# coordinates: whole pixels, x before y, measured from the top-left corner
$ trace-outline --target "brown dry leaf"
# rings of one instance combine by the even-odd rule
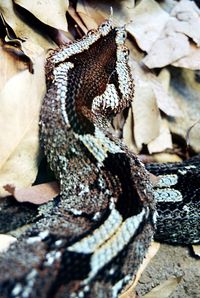
[[[133,133],[133,129],[134,125],[133,120],[133,112],[131,108],[129,110],[128,116],[124,125],[123,130],[123,140],[130,150],[136,153],[138,153],[138,151],[135,144]]]
[[[6,185],[5,184],[4,189],[15,197],[17,201],[22,202],[28,202],[39,205],[42,204],[46,203],[52,200],[59,194],[60,190],[59,191],[59,186],[57,182],[49,182],[47,183],[40,184],[26,188],[20,189],[15,189],[15,187],[11,185]]]
[[[148,143],[148,149],[150,154],[163,151],[167,149],[171,149],[173,148],[172,139],[169,128],[167,120],[163,119],[161,119],[160,131],[158,136],[155,139]]]
[[[200,43],[200,11],[195,3],[187,0],[183,0],[173,8],[171,12],[171,16],[166,24],[159,37],[154,43],[150,50],[148,51],[148,55],[142,60],[149,68],[162,67],[166,65],[170,64],[181,58],[190,54],[190,43],[189,38],[192,38],[198,46]]]
[[[175,100],[168,92],[170,81],[170,74],[168,70],[164,69],[160,72],[160,73],[158,77],[152,76],[154,75],[149,75],[149,77],[151,84],[153,90],[156,97],[157,102],[159,109],[165,113],[166,115],[174,117],[178,117],[182,116],[181,110],[180,109]]]
[[[42,22],[59,30],[67,31],[68,29],[66,17],[66,13],[68,9],[69,4],[69,0],[56,0],[58,1],[50,0],[35,1],[25,0],[14,0],[15,3],[21,6],[26,9]]]
[[[185,56],[181,58],[173,63],[172,64],[172,65],[177,67],[188,68],[194,70],[199,70],[200,68],[200,48],[198,47],[194,44],[190,44],[189,53]]]
[[[136,81],[135,84],[139,81],[141,85],[143,84],[147,85],[148,84],[153,91],[158,105],[159,109],[169,116],[178,117],[182,115],[179,107],[176,102],[172,96],[168,94],[168,89],[170,77],[169,76],[169,72],[166,70],[167,73],[161,77],[161,72],[157,78],[149,69],[148,69],[137,63],[131,56],[130,59],[130,65],[134,76]]]
[[[45,39],[44,33],[40,34],[36,31],[35,31],[23,21],[15,11],[14,12],[13,6],[13,2],[10,0],[2,0],[0,3],[0,12],[3,16],[6,22],[13,30],[18,38],[20,38],[23,40],[29,40],[30,42],[40,46],[45,49],[49,49],[50,48],[55,47],[55,45],[50,39],[46,38]],[[22,43],[22,49],[24,44],[25,43]],[[31,3],[34,1],[30,1]]]
[[[111,8],[112,6],[113,14],[113,20],[115,25],[118,26],[122,26],[133,20],[133,13],[135,5],[135,1],[131,0],[117,1],[114,0],[110,1],[103,1],[83,0],[79,0],[77,4],[77,12],[84,21],[85,24],[87,25],[88,29],[93,29],[95,25],[95,23],[99,24],[106,19],[110,18]]]
[[[11,244],[15,242],[16,241],[18,240],[14,237],[9,235],[4,234],[0,234],[0,253],[6,252]]]
[[[200,46],[200,10],[195,3],[196,2],[186,0],[182,0],[174,7],[171,13],[172,17],[176,17],[179,21],[176,25],[176,30],[179,32],[183,33],[187,36],[191,38],[198,45],[196,46]]]
[[[152,47],[154,43],[159,37],[166,23],[170,17],[169,14],[164,11],[156,1],[152,0],[142,0],[136,7],[133,11],[132,18],[133,22],[127,26],[127,30],[134,36],[138,44],[141,49],[148,52]]]
[[[132,103],[132,107],[134,119],[134,136],[136,145],[139,150],[141,150],[143,144],[147,144],[158,136],[160,131],[160,121],[161,119],[159,110],[157,105],[155,96],[151,88],[148,83],[142,82],[136,79],[135,80],[135,95],[134,100]]]
[[[27,65],[26,65],[19,60],[18,57],[14,56],[7,51],[3,48],[3,44],[0,40],[0,58],[1,56],[0,63],[0,90],[2,90],[2,89],[5,84],[7,80],[19,72],[20,70],[27,69]]]
[[[177,32],[169,26],[169,27],[165,28],[165,30],[160,37],[154,44],[150,51],[149,51],[147,56],[143,59],[143,63],[146,65],[150,68],[156,68],[165,66],[172,63],[180,58],[189,54],[189,42],[187,37],[181,33]]]
[[[76,12],[81,20],[82,20],[82,23],[84,23],[88,30],[94,29],[97,28],[100,23],[102,23],[105,19],[101,13],[97,10],[93,9],[94,8],[87,4],[87,1],[85,1],[79,0],[77,3]],[[84,31],[86,34],[85,30],[84,28]],[[78,23],[79,25],[79,22]]]
[[[87,22],[87,18],[85,23],[85,19],[83,24],[83,22],[75,9],[71,4],[68,9],[68,11],[69,15],[73,18],[76,23],[81,29],[84,33],[85,35],[88,31]],[[97,26],[97,25],[94,21],[95,25],[94,23],[94,28],[98,27]],[[90,20],[93,21],[93,19]]]
[[[173,77],[173,81],[170,87],[170,91],[181,110],[183,117],[171,119],[172,118],[168,118],[170,131],[180,136],[184,139],[186,139],[187,131],[193,126],[190,132],[189,137],[189,142],[191,146],[196,152],[200,152],[200,123],[198,123],[200,117],[200,101],[199,99],[200,85],[194,71],[187,69],[179,69],[177,75]],[[196,125],[193,124],[197,123]]]
[[[168,298],[175,290],[182,279],[182,277],[173,277],[165,281],[156,287],[151,290],[150,292],[143,296],[141,297],[144,298],[161,298],[161,292],[162,294],[162,298]]]
[[[135,293],[134,291],[137,284],[143,272],[151,260],[156,254],[158,251],[160,247],[160,244],[157,242],[152,242],[152,243],[148,250],[146,257],[144,258],[143,262],[140,266],[136,276],[133,282],[128,287],[123,294],[121,294],[119,298],[133,298],[135,297]]]
[[[2,89],[0,95],[1,110],[0,111],[0,127],[1,131],[0,138],[0,145],[1,149],[0,158],[0,196],[4,196],[8,194],[4,189],[3,186],[7,184],[13,184],[18,188],[29,186],[35,179],[37,172],[39,148],[38,133],[38,126],[40,106],[45,90],[45,81],[44,68],[45,54],[43,49],[38,46],[33,45],[28,49],[34,65],[34,74],[31,74],[27,69],[20,72],[10,78]],[[5,67],[10,72],[10,68],[6,66],[9,61],[5,60]]]
[[[200,245],[192,245],[192,247],[193,251],[196,256],[200,257]]]
[[[150,146],[150,150],[159,152],[167,148],[171,148],[172,146],[171,136],[167,127],[167,123],[161,121],[161,118],[159,108],[167,114],[171,116],[175,116],[180,115],[180,111],[174,100],[166,91],[157,77],[147,69],[143,68],[135,61],[130,56],[130,65],[133,72],[135,87],[135,93],[132,105],[133,119],[131,119],[130,113],[123,130],[123,134],[126,144],[131,147],[129,148],[138,154],[143,144],[148,144],[153,141],[154,141]],[[132,131],[134,128],[134,136],[132,136]],[[163,144],[163,137],[165,141]],[[166,85],[166,82],[162,83]]]

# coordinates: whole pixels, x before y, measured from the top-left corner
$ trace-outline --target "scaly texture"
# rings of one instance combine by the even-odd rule
[[[97,30],[91,31],[81,40],[60,49],[52,53],[48,60],[46,69],[47,77],[47,92],[42,106],[40,123],[41,131],[41,142],[50,165],[60,183],[61,196],[53,201],[40,207],[40,213],[37,223],[20,238],[18,243],[13,244],[0,263],[0,287],[3,298],[31,297],[72,298],[92,297],[103,298],[117,297],[124,287],[133,279],[139,266],[143,259],[154,234],[156,213],[155,198],[161,198],[166,204],[173,197],[176,203],[182,200],[181,191],[174,188],[177,183],[176,175],[163,177],[156,189],[152,188],[148,172],[134,154],[130,152],[122,142],[109,135],[108,128],[114,115],[128,106],[133,97],[134,86],[128,62],[128,50],[125,45],[126,33],[124,28],[113,28],[110,21],[106,21]],[[199,230],[195,228],[195,238]],[[8,263],[13,265],[8,269]]]

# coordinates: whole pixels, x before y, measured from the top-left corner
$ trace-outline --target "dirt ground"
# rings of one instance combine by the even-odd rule
[[[196,258],[192,256],[192,252],[191,248],[187,247],[176,246],[165,244],[161,244],[160,248],[157,254],[151,261],[143,273],[138,284],[136,288],[139,297],[149,292],[153,288],[171,277],[183,276],[181,281],[174,292],[170,296],[170,298],[200,298],[200,258]],[[162,298],[162,292],[160,297]]]

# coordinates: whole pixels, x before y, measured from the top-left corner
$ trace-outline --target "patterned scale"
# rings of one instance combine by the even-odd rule
[[[162,177],[162,186],[156,189],[156,198],[158,195],[157,209],[158,213],[157,224],[157,228],[155,238],[161,241],[187,244],[192,243],[200,243],[200,224],[199,226],[200,218],[200,187],[199,189],[200,174],[199,170],[200,154],[182,163],[175,163],[159,164],[152,164],[145,166],[149,171],[155,175]]]

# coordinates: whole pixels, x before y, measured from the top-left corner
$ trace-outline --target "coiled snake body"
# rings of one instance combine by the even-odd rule
[[[157,238],[173,242],[199,242],[200,232],[198,224],[199,214],[199,189],[198,185],[199,173],[198,169],[199,157],[180,165],[149,165],[146,169],[136,156],[119,140],[114,137],[107,131],[113,117],[129,105],[133,95],[134,87],[128,62],[128,50],[125,45],[126,33],[124,28],[113,28],[111,21],[105,21],[97,30],[91,31],[81,40],[57,50],[49,57],[46,68],[47,76],[47,92],[42,106],[40,123],[41,133],[41,140],[48,162],[60,183],[61,196],[52,202],[43,206],[40,211],[41,217],[33,227],[21,237],[20,241],[12,246],[1,260],[0,273],[0,286],[4,297],[66,297],[74,298],[89,297],[118,297],[122,290],[133,278],[154,235],[156,221],[157,223]],[[148,170],[157,175],[163,175],[153,190]],[[186,184],[189,179],[193,185],[193,193]],[[13,265],[9,268],[5,267],[10,261]]]

